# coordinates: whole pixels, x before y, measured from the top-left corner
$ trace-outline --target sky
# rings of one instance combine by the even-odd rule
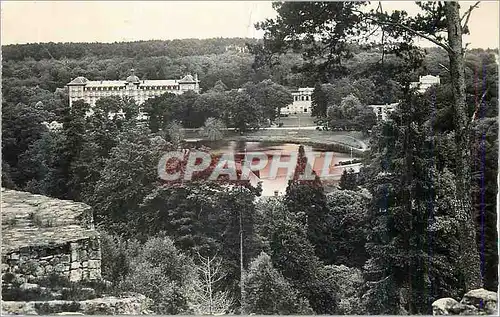
[[[162,40],[190,38],[237,37],[261,37],[262,33],[254,29],[254,24],[265,19],[275,17],[270,1],[62,1],[1,1],[1,45],[41,42],[105,42],[147,40]],[[469,23],[471,35],[464,38],[465,42],[469,42],[471,48],[497,48],[499,40],[499,1],[483,1],[478,9],[474,10]],[[383,1],[384,10],[404,9],[411,13],[416,13],[416,5],[411,1]],[[466,10],[473,2],[461,1],[462,10]],[[428,46],[424,41],[421,45]]]

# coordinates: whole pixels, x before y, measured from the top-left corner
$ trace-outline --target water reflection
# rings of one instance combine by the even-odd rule
[[[289,143],[261,142],[239,141],[219,141],[215,142],[207,141],[198,141],[196,142],[189,142],[194,145],[209,147],[214,153],[230,153],[261,152],[266,153],[269,157],[273,155],[279,155],[281,161],[285,161],[289,160],[292,153],[297,153],[300,145]],[[319,175],[324,175],[325,164],[328,171],[329,177],[322,178],[323,183],[328,183],[337,182],[345,167],[334,166],[342,161],[346,161],[357,158],[344,153],[333,152],[331,157],[325,160],[326,151],[319,146],[314,146],[304,145],[305,152],[315,152],[319,156],[315,160],[313,170]],[[291,172],[284,168],[277,169],[276,177],[270,177],[270,165],[271,159],[269,159],[267,166],[260,171],[259,179],[252,179],[253,184],[260,180],[262,182],[263,196],[269,196],[274,195],[276,191],[280,194],[284,194],[288,183],[288,178]],[[358,166],[353,169],[357,170]]]

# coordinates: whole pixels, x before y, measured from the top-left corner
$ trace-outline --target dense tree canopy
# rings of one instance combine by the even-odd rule
[[[270,257],[265,253],[261,253],[251,264],[246,277],[245,286],[246,298],[245,307],[245,311],[250,311],[259,314],[267,315],[274,314],[280,315],[297,314],[309,314],[313,312],[309,306],[308,301],[303,298],[299,298],[298,292],[292,287],[279,271],[274,268]]]
[[[369,13],[364,10],[365,2],[275,3],[279,17],[259,24],[265,31],[264,40],[232,39],[154,41],[126,43],[47,43],[3,46],[2,183],[5,187],[91,204],[96,224],[103,232],[103,276],[121,290],[142,292],[155,300],[156,312],[168,314],[206,311],[205,281],[199,278],[200,259],[216,259],[222,276],[212,293],[224,295],[221,311],[263,314],[430,313],[429,300],[441,297],[461,297],[468,284],[462,260],[465,243],[459,239],[463,230],[455,203],[459,197],[460,143],[456,143],[456,69],[450,66],[450,43],[422,51],[413,46],[412,35],[394,26],[398,23],[438,39],[445,27],[445,7],[438,3],[421,4],[423,16],[411,18],[405,13],[384,14],[381,7]],[[296,169],[283,197],[260,197],[260,188],[237,182],[208,182],[197,177],[193,182],[165,182],[158,178],[158,160],[167,150],[182,149],[186,153],[199,147],[184,142],[184,128],[201,128],[202,135],[214,141],[227,137],[227,127],[245,133],[265,126],[277,118],[280,109],[293,101],[290,88],[313,87],[313,116],[329,119],[328,126],[364,131],[372,138],[359,178],[347,171],[341,178],[340,189],[329,193],[316,175],[310,181],[299,178],[309,167],[304,147],[300,147]],[[483,260],[482,279],[486,288],[497,289],[496,181],[498,154],[498,73],[494,50],[467,50],[464,57],[465,111],[471,143],[471,197],[476,229],[471,231]],[[91,116],[86,116],[90,105],[76,101],[70,109],[64,85],[77,76],[86,76],[89,80],[124,79],[133,67],[142,79],[168,79],[198,73],[203,93],[166,94],[150,99],[140,107],[132,100],[105,97],[98,101]],[[409,89],[409,83],[426,74],[439,75],[442,83],[421,94]],[[370,104],[400,103],[386,122],[376,122]],[[376,25],[385,35],[385,43],[368,43],[362,37]],[[149,116],[145,123],[136,119],[139,109]],[[48,124],[55,120],[63,125],[57,129]]]

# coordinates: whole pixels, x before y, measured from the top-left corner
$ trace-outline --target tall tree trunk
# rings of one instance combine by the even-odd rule
[[[413,211],[413,165],[414,161],[412,153],[411,134],[411,118],[406,118],[405,128],[406,132],[405,131],[404,151],[406,159],[404,181],[404,200],[406,201],[405,208],[405,217],[408,222],[408,229],[405,234],[406,253],[408,252],[410,259],[408,267],[408,274],[407,281],[408,293],[406,301],[408,314],[413,315],[414,314],[413,307],[414,306],[413,299],[413,286],[415,275],[411,272],[415,261],[414,254],[414,247],[411,242],[411,235],[414,234],[413,229],[413,218],[414,220]]]
[[[243,235],[242,218],[242,214],[241,209],[239,213],[239,217],[240,249],[240,286],[241,306],[240,315],[245,315],[245,311],[244,308],[246,303],[245,301],[244,282],[245,274],[244,276],[243,253]]]
[[[448,53],[450,61],[450,69],[451,81],[453,92],[453,97],[455,132],[455,139],[457,151],[456,160],[456,211],[460,224],[460,253],[461,273],[463,274],[465,291],[482,287],[482,281],[480,271],[480,261],[476,243],[473,210],[471,202],[471,173],[470,168],[471,160],[468,119],[468,114],[466,100],[466,92],[464,62],[462,40],[462,29],[458,2],[445,2],[445,11],[447,23],[448,39],[448,43],[451,49]]]

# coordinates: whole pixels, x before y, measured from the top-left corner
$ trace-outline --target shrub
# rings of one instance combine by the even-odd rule
[[[167,237],[155,237],[148,240],[139,252],[137,256],[132,259],[130,263],[130,272],[119,286],[119,290],[141,293],[153,300],[155,304],[154,307],[155,312],[161,314],[179,314],[188,312],[189,292],[194,286],[196,273],[192,259],[180,253],[175,247],[172,240]]]
[[[361,294],[360,290],[363,285],[364,281],[361,270],[356,268],[352,268],[342,265],[339,266],[334,265],[326,267],[332,280],[335,281],[338,286],[340,302],[338,308],[338,313],[344,315],[348,315],[363,314],[362,308],[360,304],[361,302]]]
[[[286,280],[281,273],[273,267],[270,257],[263,252],[251,263],[250,268],[245,279],[245,298],[244,307],[245,313],[262,314],[288,315],[293,314],[312,314],[313,312],[307,299],[300,297],[298,293]]]
[[[140,245],[138,241],[134,240],[125,240],[117,236],[108,234],[104,232],[101,232],[101,251],[102,256],[101,263],[101,272],[104,279],[113,283],[113,285],[117,285],[123,280],[130,270],[130,263],[132,258],[137,255]]]

